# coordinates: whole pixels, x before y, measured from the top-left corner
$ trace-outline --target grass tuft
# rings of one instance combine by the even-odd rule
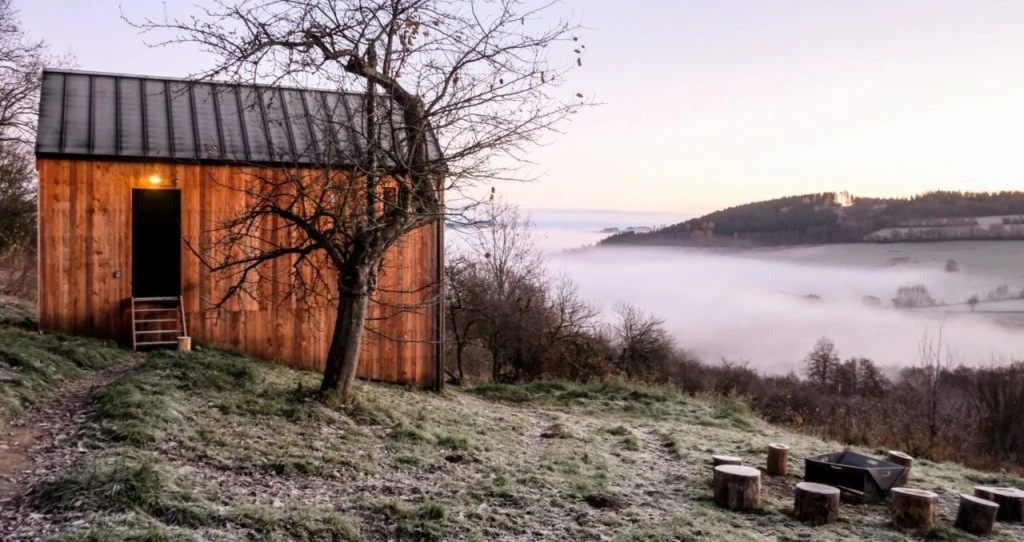
[[[32,303],[16,298],[5,296],[0,296],[0,326],[17,328],[32,331],[38,329],[38,314],[37,307]]]
[[[437,445],[444,448],[466,451],[468,451],[471,447],[469,439],[463,436],[445,435],[437,437]]]
[[[76,509],[103,510],[117,512],[136,510],[148,511],[157,508],[165,489],[165,478],[152,463],[133,465],[122,461],[105,465],[89,463],[67,472],[56,478],[45,481],[40,485],[36,494],[36,503],[43,512],[54,512]]]
[[[569,428],[564,423],[554,423],[544,430],[540,435],[542,438],[549,439],[571,439],[576,437]]]
[[[359,532],[351,520],[331,510],[316,508],[304,507],[282,510],[252,506],[239,508],[229,519],[231,523],[255,533],[255,538],[261,540],[271,539],[276,540],[321,541],[355,541],[360,540]]]
[[[84,532],[68,534],[55,538],[50,539],[50,542],[191,542],[196,539],[179,534],[172,533],[158,525],[154,525],[145,530],[123,532],[106,529],[91,529]]]
[[[160,441],[164,430],[171,424],[180,420],[181,416],[172,407],[170,396],[172,392],[166,383],[160,380],[159,376],[147,371],[133,373],[121,378],[95,394],[93,399],[95,406],[94,418],[102,436],[114,442],[121,442],[138,447],[145,447]]]
[[[268,464],[268,469],[278,475],[287,476],[310,475],[315,474],[319,471],[320,463],[309,457],[299,457],[295,458],[287,458],[276,460]]]
[[[429,501],[415,507],[407,507],[397,502],[392,501],[377,507],[378,513],[385,517],[393,526],[395,534],[399,540],[418,540],[426,542],[436,542],[444,539],[444,524],[449,514],[448,509],[442,504]]]

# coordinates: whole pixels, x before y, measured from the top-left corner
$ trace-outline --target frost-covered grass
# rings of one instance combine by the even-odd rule
[[[20,310],[12,305],[0,302],[0,424],[8,421],[28,407],[49,397],[62,386],[87,375],[91,372],[108,368],[127,362],[133,357],[131,353],[120,348],[110,342],[58,335],[44,335],[10,326],[21,321]]]
[[[839,445],[777,429],[754,419],[740,401],[694,399],[667,388],[650,388],[619,381],[588,385],[559,382],[516,386],[494,385],[442,393],[413,392],[397,386],[361,383],[352,404],[332,407],[312,400],[319,376],[206,350],[188,355],[158,351],[95,397],[89,425],[77,445],[87,450],[68,471],[39,486],[37,505],[48,523],[58,526],[65,539],[92,540],[518,540],[911,540],[890,527],[887,507],[842,505],[840,523],[820,528],[807,527],[791,518],[792,488],[802,476],[802,457],[839,449]],[[792,446],[790,477],[763,477],[764,506],[755,513],[739,514],[718,510],[711,501],[711,453],[738,455],[749,465],[763,467],[769,442],[784,442]],[[954,539],[961,534],[950,529],[959,493],[995,476],[923,461],[915,468],[914,486],[937,491],[941,497],[940,522],[948,526],[932,535]],[[1024,526],[998,525],[994,540],[1024,540]],[[1019,478],[995,475],[1000,483],[1022,485]],[[604,509],[587,502],[617,502]]]

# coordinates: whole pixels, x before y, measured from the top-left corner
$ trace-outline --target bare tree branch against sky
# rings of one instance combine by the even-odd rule
[[[859,195],[902,196],[933,189],[1017,190],[1024,175],[1024,164],[1016,159],[1019,127],[1024,125],[1024,71],[1014,68],[1024,56],[1024,3],[995,0],[865,0],[828,2],[723,0],[711,2],[678,0],[562,0],[560,11],[576,18],[589,30],[585,66],[569,91],[581,91],[605,105],[580,115],[561,137],[531,155],[544,182],[498,187],[510,201],[536,207],[658,210],[697,214],[736,204],[791,194],[847,190]],[[119,20],[120,6],[132,18],[185,15],[195,2],[148,0],[36,0],[18,2],[25,28],[60,51],[74,50],[81,66],[104,71],[180,76],[211,66],[210,59],[195,48],[145,49],[142,36]],[[617,190],[628,175],[631,191]]]

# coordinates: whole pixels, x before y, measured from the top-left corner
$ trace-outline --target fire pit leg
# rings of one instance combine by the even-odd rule
[[[936,526],[938,495],[932,492],[916,489],[898,487],[891,490],[892,510],[892,520],[895,526],[900,529],[909,529],[921,531],[929,531]]]
[[[796,485],[794,507],[795,517],[799,520],[816,526],[836,522],[838,518],[838,511],[840,503],[840,490],[834,487],[810,482],[802,482]]]
[[[1008,522],[1019,522],[1024,521],[1024,491],[1012,488],[977,486],[974,489],[975,496],[995,503],[999,505],[997,516],[997,521]]]
[[[714,468],[713,489],[715,503],[720,507],[735,511],[757,509],[760,505],[760,471],[754,468],[735,465],[721,465]]]
[[[983,536],[990,534],[993,528],[999,508],[999,504],[977,497],[961,494],[959,508],[955,523],[956,527],[974,535]]]

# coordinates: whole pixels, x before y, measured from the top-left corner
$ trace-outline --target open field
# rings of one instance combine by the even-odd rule
[[[43,533],[56,540],[751,540],[911,540],[889,526],[886,506],[842,506],[840,523],[814,530],[790,518],[792,488],[802,474],[802,457],[839,449],[840,445],[782,431],[754,419],[739,401],[700,401],[666,389],[638,387],[619,382],[591,385],[540,383],[523,386],[494,385],[436,395],[369,383],[360,384],[355,404],[334,408],[308,400],[318,376],[208,350],[190,355],[158,352],[93,396],[83,428],[65,444],[77,452],[71,465],[35,481],[18,517],[14,539],[32,539]],[[758,513],[736,514],[718,510],[711,501],[709,456],[728,452],[762,468],[767,443],[781,441],[792,445],[791,477],[764,477],[764,506]],[[977,473],[955,465],[924,462],[915,471],[915,485],[941,494],[941,523],[951,525],[959,493],[979,483],[1024,484],[1021,479]],[[1020,540],[1024,527],[1000,524],[994,540]],[[959,540],[950,528],[942,527],[933,537]],[[608,509],[592,506],[596,495],[617,505]]]

